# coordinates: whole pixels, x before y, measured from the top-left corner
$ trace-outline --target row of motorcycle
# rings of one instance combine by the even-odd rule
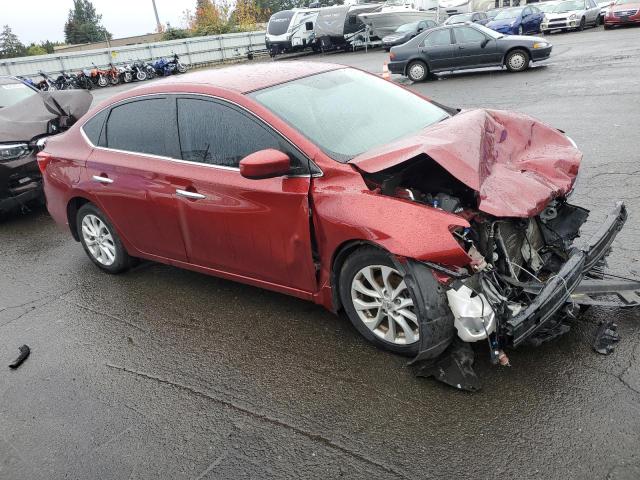
[[[105,87],[122,83],[129,83],[133,81],[142,81],[161,76],[167,76],[187,72],[187,66],[179,60],[179,54],[174,54],[172,59],[168,60],[163,58],[159,59],[154,62],[146,62],[138,61],[117,66],[112,63],[109,64],[109,68],[100,68],[93,63],[93,68],[84,69],[78,73],[68,73],[61,71],[59,76],[54,78],[43,72],[38,73],[43,79],[35,83],[32,79],[24,79],[42,91],[56,90],[83,89],[90,90],[97,87]]]

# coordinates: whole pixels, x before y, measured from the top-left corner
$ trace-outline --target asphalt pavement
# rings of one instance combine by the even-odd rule
[[[431,380],[414,377],[402,358],[376,350],[361,339],[347,321],[301,300],[163,265],[145,263],[124,275],[112,276],[99,272],[65,230],[58,228],[43,210],[12,217],[0,225],[0,468],[0,479],[68,479],[363,478],[640,479],[640,312],[592,308],[561,338],[538,348],[524,347],[510,352],[511,368],[492,367],[483,345],[477,348],[476,369],[484,384],[481,393],[462,393]],[[640,27],[605,32],[602,28],[549,36],[554,46],[551,60],[520,75],[499,71],[452,74],[415,86],[395,75],[392,79],[450,106],[521,110],[566,131],[584,151],[584,162],[573,202],[590,208],[597,223],[618,198],[627,202],[630,218],[615,243],[610,260],[611,269],[625,274],[640,274],[640,136]],[[622,339],[612,356],[599,356],[589,345],[599,320],[616,319]],[[377,51],[312,56],[305,59],[349,64],[380,73],[387,54]],[[31,357],[15,372],[6,368],[26,342],[32,349]],[[96,92],[101,99],[128,86]]]

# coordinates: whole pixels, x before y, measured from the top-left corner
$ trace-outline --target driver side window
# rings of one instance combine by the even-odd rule
[[[485,35],[474,28],[466,26],[455,28],[454,34],[455,32],[456,41],[458,44],[469,43],[481,43],[486,39]]]
[[[240,161],[248,155],[264,149],[276,149],[288,154],[291,159],[291,174],[303,174],[308,171],[308,167],[301,159],[301,155],[292,148],[290,144],[274,132],[262,125],[247,114],[232,106],[216,101],[203,98],[177,98],[177,111],[181,158],[187,161],[234,168],[239,168]]]

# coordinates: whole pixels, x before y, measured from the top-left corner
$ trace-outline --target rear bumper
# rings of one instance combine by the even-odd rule
[[[576,249],[557,275],[547,281],[533,302],[517,315],[506,322],[506,334],[509,344],[516,347],[532,335],[557,313],[559,312],[590,269],[609,252],[612,242],[624,224],[627,218],[626,208],[622,202],[618,202],[605,221],[594,235],[581,247]]]
[[[398,74],[404,74],[405,72],[407,62],[405,61],[393,61],[388,63],[388,68],[391,73]]]

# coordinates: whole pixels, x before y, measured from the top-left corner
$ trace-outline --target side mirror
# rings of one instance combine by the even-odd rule
[[[273,149],[266,149],[254,153],[247,156],[241,160],[239,165],[240,169],[240,174],[244,177],[250,179],[261,179],[272,178],[286,175],[290,169],[290,159],[288,155],[280,151]]]
[[[489,42],[489,39],[485,38],[481,43],[481,48],[485,48]]]

